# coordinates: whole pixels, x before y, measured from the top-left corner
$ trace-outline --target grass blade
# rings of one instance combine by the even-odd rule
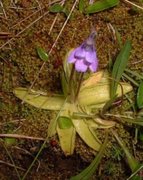
[[[113,79],[111,83],[111,90],[110,95],[112,99],[116,94],[117,87],[121,77],[126,67],[129,57],[131,49],[131,43],[130,41],[126,41],[126,42],[121,51],[117,57],[117,58],[114,64],[112,72],[112,77]]]
[[[131,69],[125,69],[126,74],[127,73],[128,73],[132,74],[130,75],[136,78],[137,80],[141,80],[142,79],[143,81],[143,75],[138,73],[138,72],[130,70]]]
[[[85,0],[80,0],[79,3],[79,11],[82,13],[84,9],[85,5]]]
[[[115,131],[111,130],[111,131],[118,143],[120,145],[124,152],[126,156],[128,164],[132,172],[133,172],[139,167],[139,163],[132,155],[129,151],[128,149],[123,142],[119,137],[117,133]]]
[[[140,85],[136,82],[138,81],[135,81],[132,77],[125,73],[123,73],[123,77],[124,77],[129,80],[132,84],[138,87]]]
[[[107,134],[104,142],[101,147],[99,152],[95,158],[90,165],[79,174],[69,179],[72,180],[85,180],[90,179],[90,178],[93,174],[98,166],[103,155],[105,149],[108,142],[107,139],[108,141],[108,136]]]
[[[137,94],[137,102],[138,108],[143,108],[143,81],[142,81],[139,86]]]

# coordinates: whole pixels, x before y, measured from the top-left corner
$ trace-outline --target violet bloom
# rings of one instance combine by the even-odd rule
[[[95,32],[92,32],[85,42],[82,43],[81,46],[78,47],[71,52],[68,57],[68,62],[70,63],[74,63],[75,65],[75,67],[76,71],[81,72],[85,72],[89,69],[88,68],[93,72],[96,72],[98,65],[98,61],[95,48],[94,38],[96,34]]]

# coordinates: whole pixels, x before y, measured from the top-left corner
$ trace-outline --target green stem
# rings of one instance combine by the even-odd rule
[[[77,100],[80,89],[83,78],[84,73],[82,73],[81,72],[79,81],[78,85],[77,90],[74,101],[76,101]]]
[[[70,95],[71,91],[73,77],[75,70],[75,66],[73,64],[72,68],[69,80],[69,91],[68,89]]]
[[[112,133],[119,144],[123,150],[126,155],[128,163],[128,165],[129,165],[132,172],[134,172],[137,168],[138,166],[139,168],[139,162],[134,158],[125,145],[120,138],[119,138],[117,133],[113,130],[111,130]]]

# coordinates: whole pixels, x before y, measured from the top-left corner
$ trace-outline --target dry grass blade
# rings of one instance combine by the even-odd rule
[[[14,165],[10,163],[0,160],[0,163],[3,164],[7,165],[11,167],[14,167]],[[20,170],[24,171],[26,170],[18,166],[15,167]]]
[[[0,4],[2,8],[3,13],[6,19],[7,19],[6,11],[5,11],[2,1],[0,0]]]
[[[143,7],[140,6],[130,1],[126,0],[123,0],[126,2],[142,10],[143,10]]]
[[[22,135],[14,134],[0,134],[0,138],[6,138],[4,137],[13,138],[26,139],[37,140],[42,141],[46,140],[44,138],[34,137]]]
[[[53,22],[51,26],[48,34],[50,35],[55,24],[58,18],[59,14],[59,12],[55,17]],[[61,5],[63,6],[65,2],[65,1],[66,0],[62,1]]]
[[[16,165],[15,164],[15,163],[12,157],[4,143],[2,143],[2,144],[4,148],[12,163],[14,168],[17,175],[17,178],[20,180],[21,180],[21,178],[18,170]]]
[[[38,21],[49,13],[49,11],[46,12],[35,20],[27,26],[21,31],[15,35],[15,36],[10,39],[0,47],[0,49],[1,49],[8,44],[12,42],[10,41],[13,41],[15,37],[17,37],[23,33],[24,31],[25,33],[25,29],[26,30],[36,23]]]

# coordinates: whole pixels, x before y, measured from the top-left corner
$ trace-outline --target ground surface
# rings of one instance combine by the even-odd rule
[[[47,130],[50,119],[55,117],[56,113],[52,113],[49,111],[36,109],[26,104],[21,104],[21,101],[14,96],[13,89],[18,86],[29,87],[33,82],[38,73],[43,61],[39,59],[35,48],[39,46],[43,48],[48,52],[52,46],[66,19],[65,15],[62,13],[58,15],[56,22],[51,32],[50,30],[56,14],[48,13],[48,2],[43,1],[25,0],[19,1],[4,1],[3,8],[1,3],[0,12],[0,110],[0,134],[16,134],[34,137],[46,138],[47,134]],[[142,74],[143,60],[143,53],[142,49],[143,43],[143,30],[142,25],[143,15],[143,11],[133,7],[122,0],[118,6],[106,11],[88,16],[81,13],[76,8],[66,26],[50,56],[48,64],[46,63],[34,85],[34,89],[39,89],[44,91],[61,92],[60,79],[60,73],[62,69],[61,65],[65,55],[70,49],[79,46],[89,34],[93,26],[98,30],[98,35],[96,39],[96,47],[99,60],[99,69],[106,68],[109,61],[109,56],[114,60],[119,50],[119,46],[109,26],[111,25],[118,30],[124,43],[126,39],[132,40],[132,53],[128,67],[134,70],[139,70]],[[77,137],[75,153],[72,157],[65,157],[61,151],[56,137],[54,137],[51,143],[47,143],[44,149],[28,175],[26,179],[45,180],[50,179],[57,180],[68,179],[79,172],[88,165],[94,157],[91,150]],[[6,180],[13,179],[18,179],[13,163],[8,155],[10,154],[21,176],[25,173],[44,141],[21,138],[10,139],[2,137],[0,143],[0,179]],[[115,158],[107,156],[102,162],[93,179],[124,179],[131,173],[127,169],[125,161]],[[140,144],[139,150],[136,154],[139,160],[143,160],[142,147]],[[128,130],[122,137],[132,139],[133,133]],[[74,2],[70,0],[66,5],[69,10]],[[142,2],[134,1],[139,4]]]

